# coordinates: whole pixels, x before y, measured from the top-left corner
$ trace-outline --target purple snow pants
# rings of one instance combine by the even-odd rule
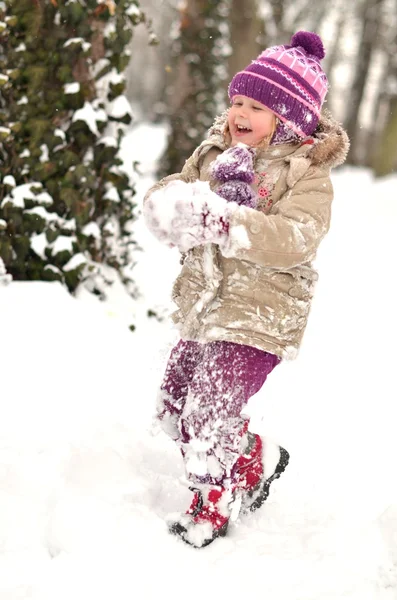
[[[280,357],[249,346],[229,342],[217,341],[204,344],[181,340],[172,350],[166,369],[158,400],[158,417],[164,431],[174,439],[180,448],[184,459],[188,479],[194,484],[226,485],[233,484],[236,477],[234,467],[241,452],[241,434],[245,420],[240,414],[251,396],[260,390],[268,375],[280,361]]]

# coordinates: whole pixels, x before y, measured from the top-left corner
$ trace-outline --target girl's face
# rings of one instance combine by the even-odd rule
[[[264,105],[257,101],[242,95],[238,95],[233,98],[231,107],[228,116],[228,124],[232,140],[231,145],[234,146],[240,142],[253,147],[257,146],[266,137],[274,132],[276,122],[274,113]]]

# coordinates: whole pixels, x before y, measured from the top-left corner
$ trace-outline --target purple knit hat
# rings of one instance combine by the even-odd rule
[[[315,33],[303,31],[299,31],[291,39],[291,44],[271,47],[265,50],[242,71],[237,73],[230,83],[228,92],[231,100],[237,95],[243,95],[258,101],[268,107],[279,119],[281,128],[290,128],[299,138],[305,138],[313,133],[319,120],[321,108],[328,89],[328,80],[320,65],[320,60],[324,58],[325,52],[321,38]]]

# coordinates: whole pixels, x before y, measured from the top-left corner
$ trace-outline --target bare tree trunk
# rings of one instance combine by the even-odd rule
[[[258,12],[258,4],[257,0],[232,0],[231,5],[231,10],[229,22],[230,26],[230,43],[232,47],[232,52],[228,60],[229,81],[235,73],[241,70],[251,62],[263,49],[263,24]]]
[[[180,10],[179,35],[174,44],[174,58],[172,72],[172,82],[168,89],[167,100],[171,129],[166,150],[162,158],[159,174],[163,175],[180,171],[185,161],[203,139],[219,109],[219,105],[225,101],[225,92],[222,74],[223,51],[225,44],[223,38],[224,30],[221,26],[229,10],[229,1],[209,0],[185,0]]]
[[[397,165],[397,94],[391,100],[389,106],[389,117],[387,121],[382,134],[380,137],[378,146],[373,165],[374,172],[377,177],[388,175],[396,169]]]
[[[327,53],[323,65],[325,70],[328,75],[329,85],[329,91],[327,95],[327,107],[332,113],[336,113],[334,94],[335,93],[334,86],[335,67],[339,62],[341,57],[340,52],[341,43],[347,21],[348,11],[343,9],[343,4],[345,7],[345,0],[340,0],[338,7],[338,13],[331,51]]]
[[[375,141],[375,150],[373,157],[372,165],[376,176],[383,176],[389,174],[395,170],[397,166],[397,67],[395,56],[397,44],[396,26],[397,4],[397,0],[394,1],[394,22],[390,23],[391,27],[389,31],[393,31],[391,39],[386,36],[386,42],[388,53],[388,59],[386,67],[384,71],[385,77],[381,79],[386,85],[382,86],[382,90],[378,97],[377,106],[377,117],[374,121],[374,132],[372,137]],[[378,136],[375,127],[380,121],[383,126]]]
[[[377,44],[381,7],[383,0],[364,0],[361,12],[361,17],[363,21],[362,34],[357,55],[357,63],[356,70],[349,96],[349,108],[345,124],[347,132],[351,141],[351,147],[349,155],[349,161],[354,164],[360,163],[358,158],[360,144],[359,127],[359,118],[360,108],[363,100],[364,92],[373,51]]]
[[[309,13],[310,17],[309,29],[317,33],[326,15],[329,11],[329,7],[328,3],[324,0],[320,1],[316,0],[318,1],[312,4],[312,9]]]
[[[285,4],[284,0],[269,0],[272,8],[273,18],[277,31],[281,33],[283,30],[285,19]]]

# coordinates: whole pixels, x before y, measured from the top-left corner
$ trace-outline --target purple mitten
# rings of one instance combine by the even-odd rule
[[[236,203],[240,205],[246,206],[251,208],[255,208],[257,204],[256,194],[250,185],[246,182],[235,180],[224,182],[219,188],[216,189],[216,193],[227,201]]]
[[[212,165],[212,176],[222,182],[237,180],[249,184],[253,183],[255,176],[253,162],[254,154],[254,150],[243,144],[238,144],[219,155]]]

